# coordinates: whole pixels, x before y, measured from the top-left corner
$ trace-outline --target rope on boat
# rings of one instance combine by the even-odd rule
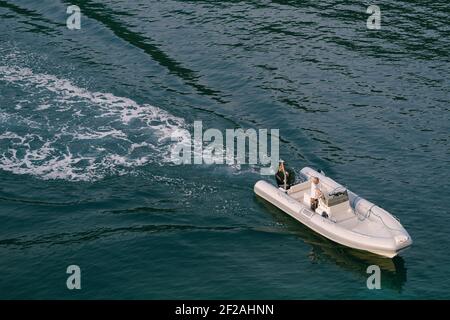
[[[391,227],[386,224],[381,216],[373,212],[372,209],[377,206],[374,203],[367,211],[367,213],[361,220],[357,214],[358,220],[363,221],[368,218],[369,218],[371,214],[375,216],[379,219],[380,219],[384,226],[390,230],[401,232],[402,232],[402,230],[394,228]],[[396,220],[400,222],[400,221],[396,216],[392,215]],[[354,208],[352,207],[354,214],[355,212],[356,207]]]

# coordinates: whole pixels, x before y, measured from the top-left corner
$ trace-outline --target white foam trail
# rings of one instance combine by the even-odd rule
[[[184,126],[184,121],[180,118],[175,117],[162,109],[147,104],[141,105],[130,99],[122,97],[118,97],[110,93],[92,92],[74,85],[69,81],[65,79],[60,79],[53,75],[41,74],[34,74],[32,70],[27,68],[0,66],[0,80],[6,81],[12,83],[20,82],[25,86],[29,86],[33,85],[37,88],[43,88],[56,94],[62,97],[62,101],[67,103],[74,99],[84,99],[105,110],[105,116],[110,115],[120,115],[121,120],[125,123],[129,123],[132,120],[137,118],[145,121],[149,124],[154,121],[158,121],[161,123],[157,127],[163,131],[168,128],[170,129],[175,125]],[[42,111],[42,104],[37,109]],[[45,109],[50,108],[46,104]]]
[[[57,179],[94,181],[110,174],[124,174],[129,169],[145,165],[154,161],[168,161],[173,144],[170,140],[173,132],[184,132],[185,124],[184,120],[154,106],[147,104],[140,105],[132,99],[116,96],[111,93],[93,92],[75,85],[68,80],[41,73],[34,73],[32,69],[15,66],[0,66],[0,81],[12,86],[16,90],[21,90],[28,99],[20,101],[20,108],[8,105],[0,114],[0,169],[19,174],[30,174],[46,179]]]

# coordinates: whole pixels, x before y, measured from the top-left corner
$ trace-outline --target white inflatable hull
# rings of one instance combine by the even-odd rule
[[[329,239],[342,245],[391,258],[412,244],[412,239],[397,219],[383,209],[360,197],[348,190],[349,199],[353,209],[340,220],[324,217],[320,214],[312,211],[306,203],[295,197],[296,193],[301,194],[301,190],[296,192],[295,188],[299,189],[303,188],[305,193],[310,191],[300,184],[291,188],[290,194],[261,179],[254,185],[254,192],[259,196],[277,207],[316,232]],[[310,168],[306,167],[301,170],[302,175],[308,179],[312,176],[318,177],[322,186],[328,190],[332,190],[343,187],[331,179]]]

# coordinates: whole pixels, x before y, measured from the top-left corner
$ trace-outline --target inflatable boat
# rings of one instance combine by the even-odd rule
[[[323,174],[309,167],[305,167],[300,172],[302,177],[305,181],[291,186],[287,190],[282,187],[278,188],[266,181],[260,180],[254,185],[254,192],[260,197],[269,202],[305,225],[314,231],[335,242],[352,248],[366,251],[386,257],[392,258],[412,244],[412,240],[408,233],[403,227],[398,219],[385,210],[362,198]],[[311,202],[310,193],[312,176],[320,179],[319,187],[322,193],[316,209],[311,209]]]

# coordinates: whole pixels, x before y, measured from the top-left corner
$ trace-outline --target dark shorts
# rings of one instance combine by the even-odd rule
[[[318,199],[314,198],[311,198],[311,208],[314,212],[315,210],[318,206]]]

